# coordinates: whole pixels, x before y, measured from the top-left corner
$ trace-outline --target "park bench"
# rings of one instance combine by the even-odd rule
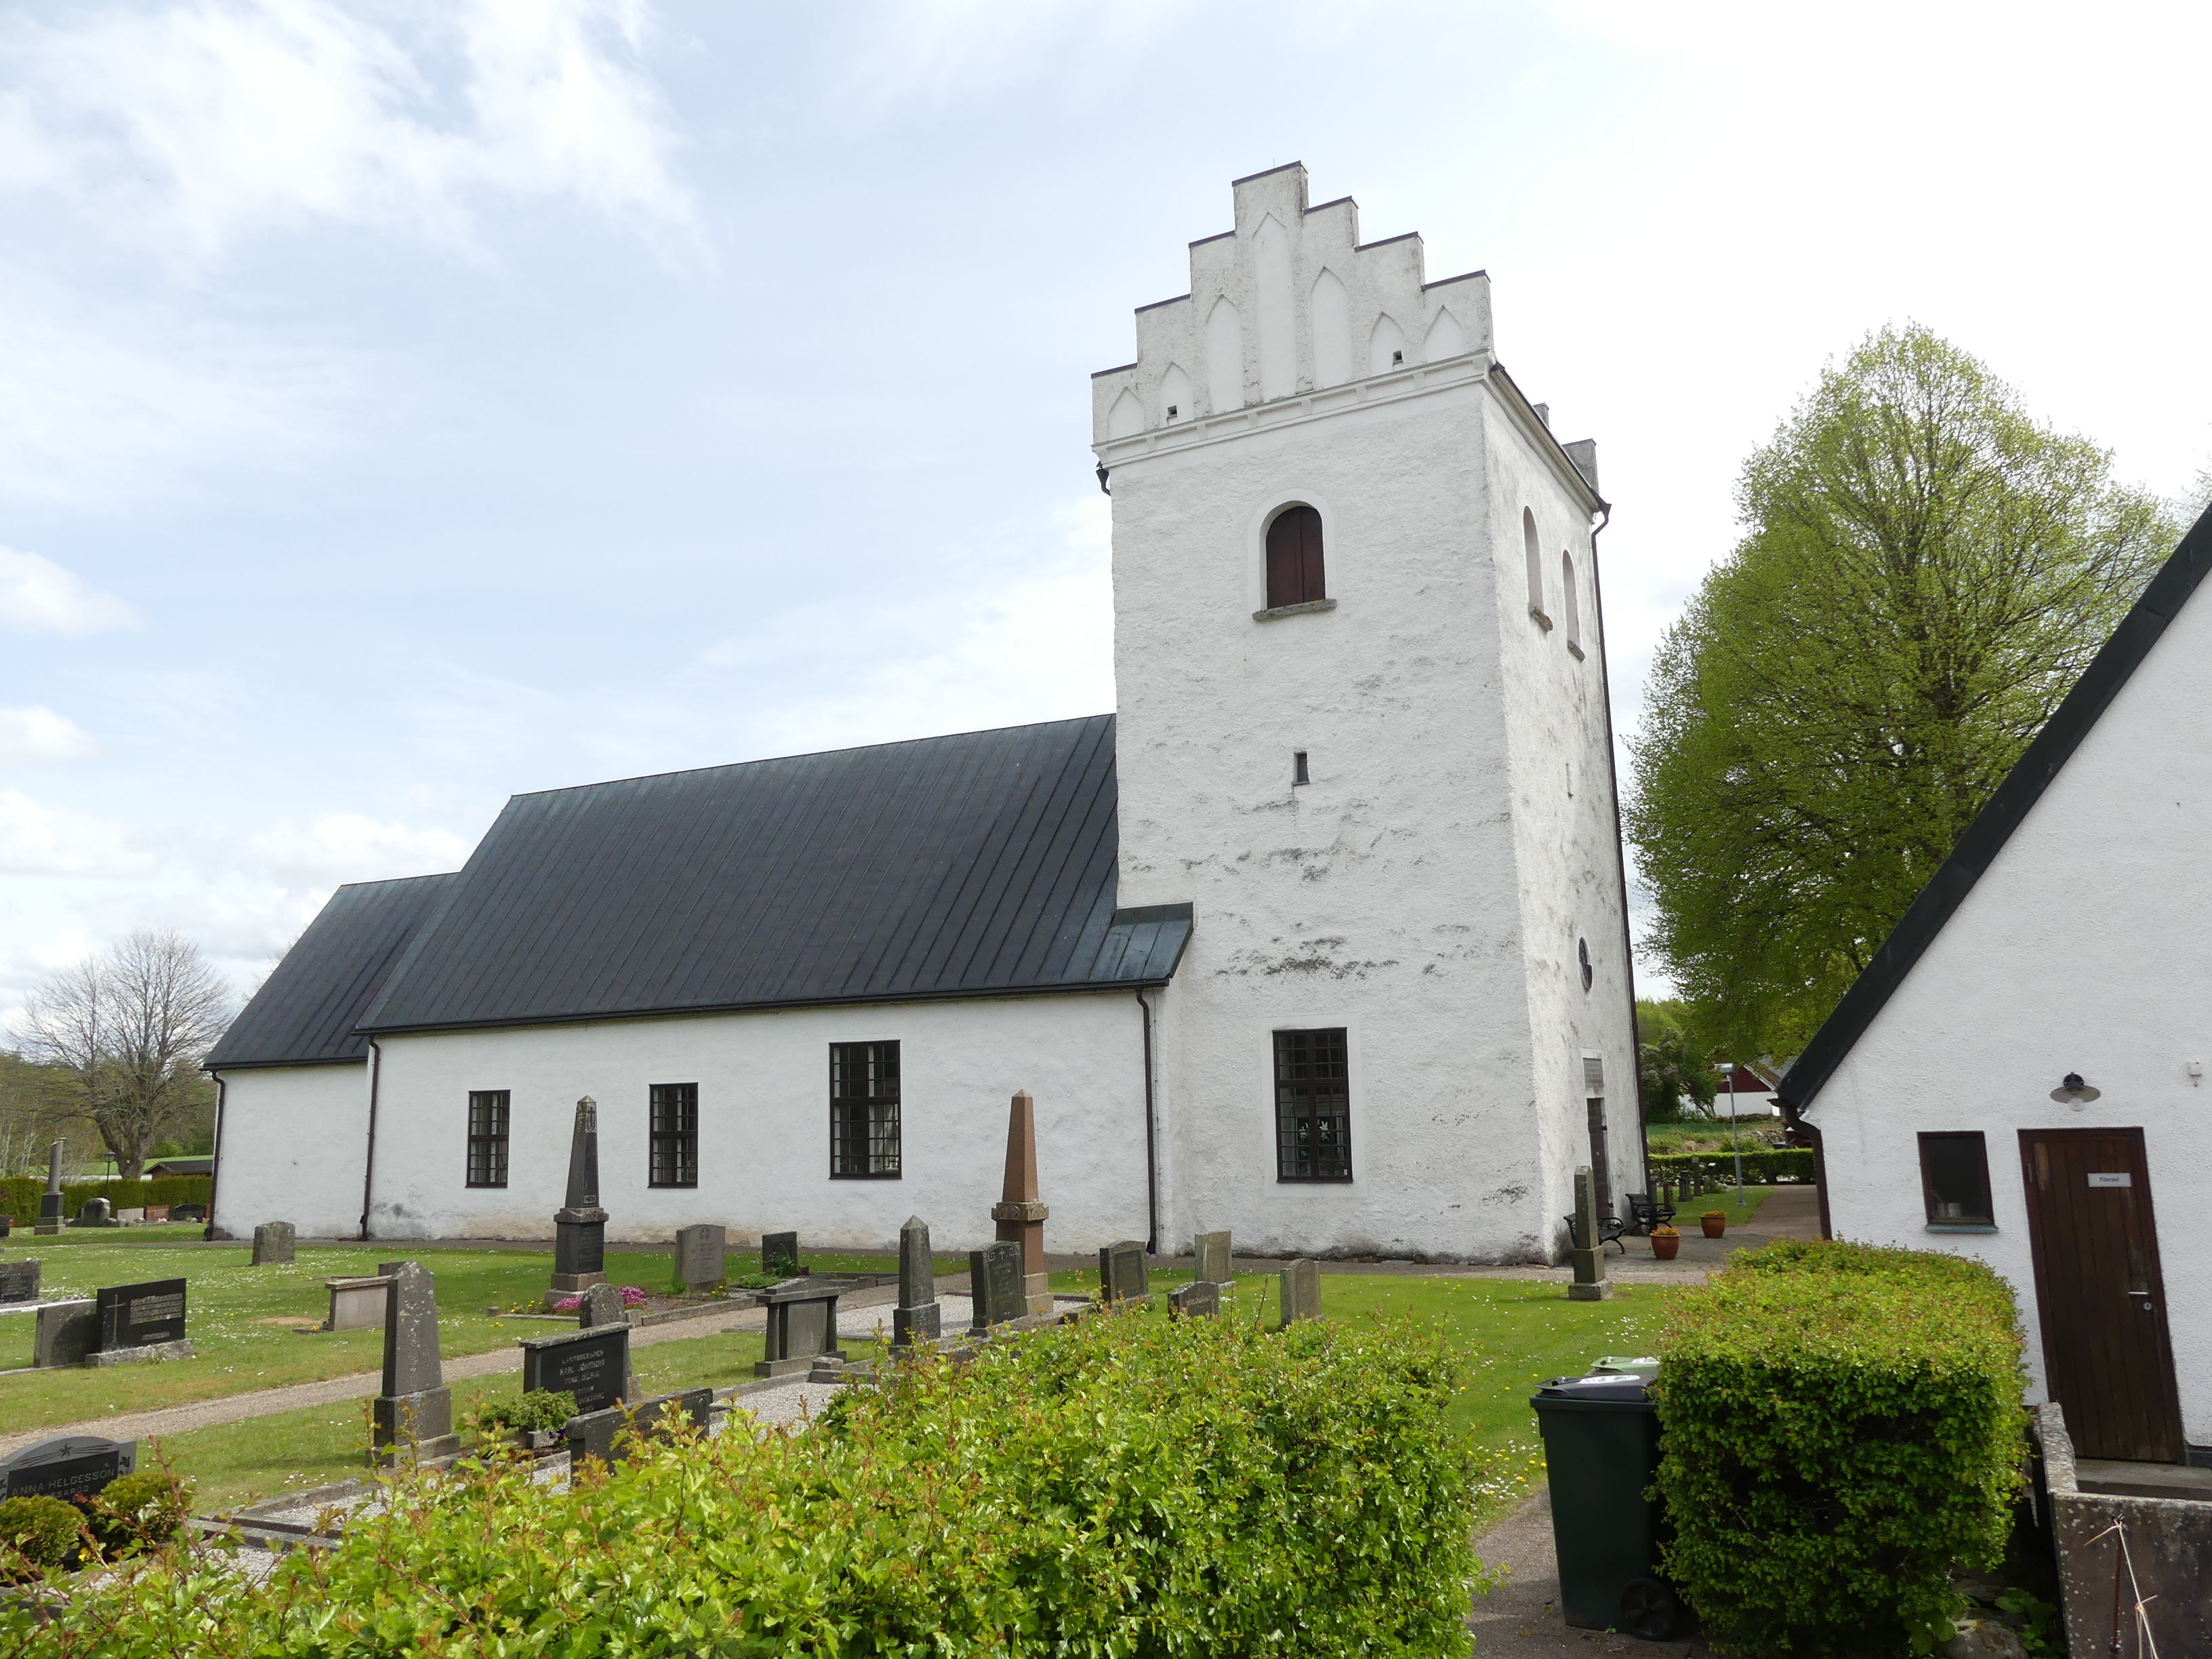
[[[1626,1224],[1607,1213],[1596,1218],[1601,1251],[1605,1243],[1617,1244],[1624,1255],[1627,1253],[1626,1244],[1620,1241]],[[1565,1218],[1576,1248],[1583,1248],[1576,1216],[1570,1214]]]
[[[1626,1199],[1638,1231],[1648,1234],[1656,1226],[1671,1223],[1676,1212],[1674,1206],[1656,1203],[1648,1194],[1627,1194]]]

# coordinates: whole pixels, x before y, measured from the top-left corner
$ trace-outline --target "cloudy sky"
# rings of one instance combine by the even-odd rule
[[[1569,436],[1595,435],[1616,516],[1602,546],[1617,717],[1631,726],[1653,642],[1730,534],[1734,474],[1828,359],[1883,322],[1917,318],[1983,356],[2046,418],[2110,445],[2125,477],[2177,494],[2212,453],[2204,283],[2203,8],[1602,3],[954,0],[762,5],[725,0],[72,0],[0,7],[0,1015],[41,975],[136,926],[175,926],[250,982],[339,882],[453,867],[513,791],[1098,710],[1113,704],[1103,503],[1090,472],[1087,374],[1131,356],[1131,307],[1184,290],[1186,242],[1228,227],[1231,178],[1302,158],[1318,199],[1355,194],[1367,237],[1424,232],[1431,275],[1491,271],[1501,357]]]

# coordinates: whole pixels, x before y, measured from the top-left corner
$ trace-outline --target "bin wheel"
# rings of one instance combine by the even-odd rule
[[[1674,1636],[1685,1624],[1685,1611],[1674,1589],[1659,1579],[1646,1577],[1632,1580],[1624,1589],[1620,1595],[1619,1628],[1647,1641],[1664,1641]]]

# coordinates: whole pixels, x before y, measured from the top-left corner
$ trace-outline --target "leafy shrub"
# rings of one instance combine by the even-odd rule
[[[119,1477],[87,1503],[90,1528],[103,1553],[112,1558],[160,1547],[179,1536],[191,1510],[191,1487],[165,1468],[154,1467]]]
[[[577,1402],[572,1392],[529,1389],[516,1395],[501,1397],[484,1402],[477,1408],[475,1420],[479,1432],[499,1430],[524,1431],[558,1430],[577,1413]]]
[[[9,1576],[5,1555],[11,1551],[36,1569],[63,1565],[79,1540],[82,1517],[76,1506],[63,1499],[44,1495],[12,1498],[0,1501],[0,1576]]]
[[[1472,1462],[1443,1418],[1461,1369],[1440,1342],[1301,1324],[1279,1335],[1231,1320],[1177,1320],[1148,1307],[991,1344],[963,1368],[932,1356],[900,1368],[884,1391],[853,1388],[811,1432],[741,1432],[641,1447],[634,1459],[552,1492],[507,1462],[398,1487],[391,1511],[353,1521],[336,1550],[288,1555],[258,1589],[224,1569],[155,1558],[60,1608],[38,1640],[61,1659],[151,1659],[179,1653],[644,1656],[912,1656],[914,1659],[1136,1655],[1464,1656],[1471,1584]],[[15,1627],[0,1607],[0,1650]]]
[[[1716,1643],[1747,1656],[1892,1656],[1925,1644],[1958,1606],[1949,1585],[1956,1572],[1992,1569],[2002,1556],[2024,1455],[2021,1345],[2011,1291],[1990,1268],[1961,1256],[1788,1240],[1737,1257],[1702,1291],[1681,1293],[1671,1306],[1656,1391],[1663,1438],[1657,1485],[1675,1532],[1665,1567],[1704,1618]]]
[[[1812,1182],[1814,1178],[1814,1153],[1808,1148],[1760,1147],[1746,1146],[1741,1153],[1746,1183],[1768,1186],[1780,1181]],[[1724,1176],[1732,1183],[1735,1168],[1734,1153],[1705,1152],[1688,1153],[1652,1153],[1649,1158],[1650,1179],[1654,1182],[1686,1181],[1701,1173],[1716,1181]]]

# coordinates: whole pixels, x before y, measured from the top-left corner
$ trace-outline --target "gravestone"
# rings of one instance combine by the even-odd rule
[[[1280,1325],[1285,1328],[1301,1320],[1318,1318],[1321,1315],[1320,1275],[1317,1263],[1310,1260],[1294,1261],[1279,1273],[1279,1301]]]
[[[617,1407],[578,1414],[566,1424],[563,1435],[573,1462],[591,1455],[608,1463],[629,1453],[639,1441],[664,1437],[678,1421],[694,1425],[702,1435],[708,1428],[714,1390],[708,1386],[641,1401],[635,1407]]]
[[[799,1266],[799,1236],[795,1231],[763,1235],[761,1242],[762,1269],[763,1275],[779,1279],[798,1276]]]
[[[186,1281],[180,1278],[97,1290],[94,1298],[99,1328],[98,1347],[85,1362],[95,1367],[162,1358],[192,1358],[193,1347],[186,1335]]]
[[[388,1279],[380,1276],[361,1276],[325,1279],[325,1284],[330,1294],[330,1314],[324,1328],[328,1331],[380,1328],[386,1322]]]
[[[973,1305],[972,1331],[986,1332],[990,1327],[1023,1317],[1028,1310],[1023,1284],[1021,1247],[1016,1243],[1002,1241],[970,1253],[970,1294]]]
[[[610,1284],[603,1283],[588,1288],[583,1292],[579,1309],[579,1327],[585,1329],[603,1328],[617,1323],[628,1324],[627,1311],[621,1290]]]
[[[1199,1234],[1194,1237],[1195,1279],[1221,1285],[1230,1285],[1232,1277],[1231,1243],[1231,1234],[1227,1230]]]
[[[295,1266],[296,1232],[294,1224],[277,1221],[258,1224],[254,1229],[252,1262],[253,1266],[273,1265]]]
[[[1141,1299],[1148,1295],[1148,1281],[1144,1245],[1139,1242],[1125,1240],[1101,1249],[1098,1253],[1103,1297],[1109,1303]]]
[[[451,1394],[442,1382],[434,1276],[414,1261],[379,1263],[379,1276],[387,1279],[381,1392],[372,1406],[372,1450],[380,1461],[426,1461],[452,1455],[460,1446],[452,1425]]]
[[[36,1259],[17,1261],[0,1262],[0,1304],[36,1302],[39,1298],[42,1263]]]
[[[165,1204],[157,1205],[150,1204],[143,1207],[143,1219],[149,1224],[168,1223],[172,1218],[172,1206]]]
[[[726,1232],[720,1224],[701,1224],[680,1229],[676,1235],[676,1276],[689,1294],[699,1294],[713,1289],[726,1277]]]
[[[71,1225],[82,1228],[105,1228],[121,1224],[113,1218],[111,1202],[104,1197],[95,1196],[86,1200]]]
[[[1021,1253],[1022,1293],[1027,1314],[1049,1314],[1052,1304],[1043,1247],[1043,1224],[1050,1212],[1041,1198],[1035,1141],[1035,1104],[1033,1097],[1024,1089],[1012,1097],[1001,1200],[992,1210],[998,1241],[1017,1244]]]
[[[811,1370],[817,1358],[826,1356],[842,1362],[847,1356],[839,1349],[836,1316],[839,1289],[797,1279],[763,1293],[768,1305],[765,1358],[755,1366],[757,1376],[776,1376]]]
[[[40,1200],[40,1210],[36,1231],[42,1235],[57,1235],[63,1230],[64,1200],[62,1187],[62,1151],[64,1142],[58,1139],[51,1146],[48,1183]]]
[[[209,1217],[206,1205],[193,1203],[170,1206],[170,1219],[178,1222],[187,1222],[204,1224]]]
[[[82,1365],[99,1346],[100,1324],[96,1303],[92,1297],[48,1303],[37,1310],[33,1366],[40,1368]]]
[[[572,1131],[572,1142],[564,1206],[556,1214],[556,1261],[549,1298],[577,1294],[605,1280],[605,1228],[608,1213],[599,1205],[596,1115],[596,1102],[589,1096],[578,1099]]]
[[[936,1298],[929,1231],[919,1217],[910,1217],[900,1231],[900,1300],[893,1313],[892,1346],[908,1349],[919,1342],[934,1342],[941,1335],[941,1308]]]
[[[1170,1306],[1177,1313],[1188,1316],[1217,1316],[1220,1310],[1220,1286],[1212,1280],[1199,1279],[1175,1289],[1169,1295]]]
[[[11,1234],[15,1218],[12,1215],[0,1213],[0,1238],[8,1237]]]
[[[629,1327],[625,1322],[544,1337],[523,1340],[523,1389],[567,1392],[575,1396],[579,1414],[605,1410],[622,1400],[637,1397],[629,1369]]]
[[[1576,1243],[1571,1249],[1573,1278],[1568,1290],[1569,1299],[1579,1301],[1609,1300],[1613,1289],[1606,1276],[1603,1243],[1598,1231],[1595,1176],[1589,1165],[1577,1168],[1575,1176],[1577,1203]]]
[[[136,1472],[137,1442],[118,1442],[91,1435],[62,1435],[34,1442],[0,1459],[0,1500],[18,1497],[50,1496],[66,1499],[94,1495],[120,1476]]]

